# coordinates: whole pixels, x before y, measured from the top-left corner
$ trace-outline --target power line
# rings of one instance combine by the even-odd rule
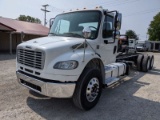
[[[120,1],[120,3],[110,2],[105,2],[97,3],[93,2],[89,5],[95,5],[99,4],[100,6],[106,5],[104,6],[109,5],[114,5],[112,7],[119,5],[122,5],[135,2],[139,1],[141,0],[122,0],[124,1]],[[103,4],[104,5],[102,5],[102,4]]]
[[[53,8],[51,9],[54,9],[58,11],[64,11],[65,9],[57,8],[51,5],[48,5]],[[67,10],[68,9],[66,9],[66,10]]]
[[[147,10],[133,13],[123,16],[123,17],[127,17],[135,15],[145,14],[150,13],[155,11],[160,10],[160,8],[156,8],[156,9]]]
[[[125,1],[121,1],[121,2],[116,4],[113,2],[106,2],[98,3],[100,5],[102,6],[102,4],[107,5],[114,5],[112,7],[119,5],[122,5],[135,2],[139,1],[141,0],[123,0]],[[58,8],[57,8],[50,5],[48,6],[52,7],[52,12],[54,8],[54,11],[61,12],[68,10],[69,12],[69,9],[64,9],[66,10]],[[89,5],[97,5],[97,3],[94,2],[93,2]],[[108,4],[105,4],[106,3]],[[84,6],[83,5],[83,7],[84,7]]]
[[[116,3],[104,4],[108,2],[103,2],[98,4],[112,5],[114,6],[126,4],[136,2],[141,0],[124,0],[126,1],[121,1],[121,3],[115,4]]]
[[[41,6],[45,8],[43,9],[41,8],[42,11],[44,11],[44,25],[45,27],[47,23],[46,20],[46,13],[49,12],[51,12],[46,9],[49,5],[47,4],[45,5],[43,5]]]
[[[133,15],[147,14],[147,13],[150,13],[159,10],[160,8],[157,8],[157,9],[152,9],[152,10],[145,10],[145,11],[135,12],[135,13],[132,13],[127,15],[125,15],[123,17],[133,16]],[[141,0],[125,0],[125,1],[122,1],[122,3],[116,4],[114,6],[121,5],[121,4],[127,4],[128,3],[136,2]],[[54,11],[57,11],[57,12],[62,12],[62,11],[65,11],[64,9],[57,8],[50,5],[50,7],[52,7],[52,11],[54,10]],[[103,3],[106,3],[106,2],[103,2]],[[111,1],[110,4],[111,4]],[[125,1],[127,1],[125,2]],[[106,4],[105,4],[106,5]],[[109,4],[108,4],[109,5]],[[67,10],[67,9],[66,9]],[[69,11],[69,10],[68,11]]]

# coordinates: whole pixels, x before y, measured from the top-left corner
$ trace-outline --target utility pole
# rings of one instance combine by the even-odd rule
[[[46,13],[49,12],[51,12],[46,9],[49,5],[47,4],[45,5],[43,5],[41,6],[45,8],[43,9],[41,8],[42,11],[44,11],[44,25],[45,27],[47,23],[46,20]]]

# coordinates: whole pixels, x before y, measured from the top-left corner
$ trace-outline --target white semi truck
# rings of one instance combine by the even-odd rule
[[[129,53],[136,53],[137,52],[136,47],[137,49],[137,40],[135,39],[130,39],[128,40],[129,42]]]
[[[130,38],[126,35],[120,35],[119,42],[119,44],[122,46],[119,46],[119,52],[127,54],[136,53],[137,52],[136,48],[137,44],[137,40],[135,39],[128,39]],[[124,38],[121,38],[122,37]]]
[[[154,56],[145,56],[141,54],[124,55],[119,55],[118,48],[118,39],[119,31],[121,27],[121,14],[116,11],[109,11],[105,9],[99,8],[98,9],[70,11],[70,12],[60,14],[56,16],[52,25],[48,36],[31,40],[23,43],[17,46],[17,60],[16,69],[17,79],[20,84],[36,92],[50,97],[59,98],[73,98],[73,102],[77,107],[85,110],[89,110],[95,106],[99,100],[103,88],[111,85],[119,81],[121,77],[129,74],[129,65],[134,62],[134,63],[140,71],[147,71],[153,67]]]

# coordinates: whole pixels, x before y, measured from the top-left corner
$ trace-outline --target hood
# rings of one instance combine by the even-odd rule
[[[59,37],[55,36],[46,36],[48,37],[43,37],[35,39],[30,40],[20,44],[18,47],[23,47],[27,48],[26,47],[34,49],[34,48],[37,49],[37,48],[44,49],[50,49],[67,46],[71,46],[70,47],[76,44],[82,43],[84,40],[83,38],[75,38],[67,37],[63,37],[57,36]]]
[[[33,45],[44,46],[48,44],[53,44],[54,42],[54,44],[58,42],[59,43],[60,42],[65,42],[63,43],[73,42],[73,43],[77,42],[75,43],[79,42],[83,42],[83,38],[78,38],[64,37],[50,36],[46,36],[48,37],[44,37],[33,39],[24,43],[28,44],[26,45]],[[75,41],[72,41],[73,40]]]
[[[73,46],[77,46],[75,45],[80,44],[84,42],[84,39],[83,38],[63,37],[51,36],[47,36],[49,37],[44,37],[35,39],[22,43],[19,45],[18,45],[17,49],[23,49],[39,51],[43,51],[45,55],[45,64],[48,65],[50,65],[50,62],[54,60],[55,58],[64,54],[66,54],[70,52],[73,52],[74,54],[73,50]],[[44,69],[48,67],[49,66],[45,66],[45,68]]]

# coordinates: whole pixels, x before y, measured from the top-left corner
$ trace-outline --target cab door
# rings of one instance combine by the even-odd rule
[[[101,57],[103,61],[104,64],[106,65],[112,63],[116,61],[117,50],[117,46],[118,42],[116,39],[114,42],[113,30],[114,32],[113,22],[114,24],[114,17],[109,15],[106,15],[103,23],[102,37],[101,50]]]

